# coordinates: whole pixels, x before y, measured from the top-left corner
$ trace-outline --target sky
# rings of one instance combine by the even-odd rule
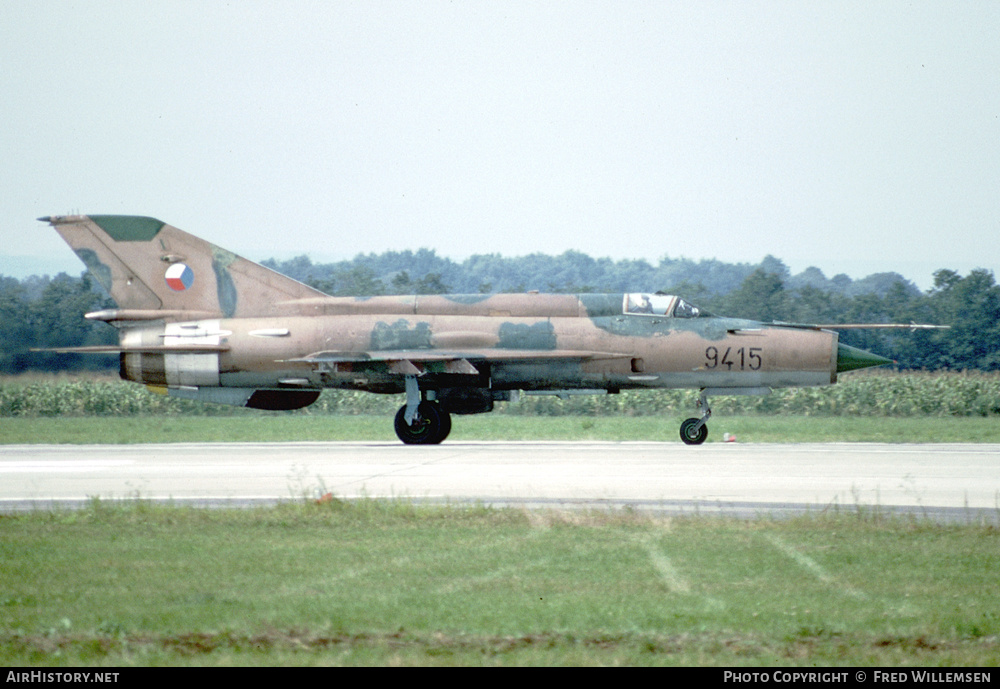
[[[828,276],[897,272],[928,290],[936,269],[1000,271],[1000,3],[991,0],[769,1],[412,1],[0,0],[0,274],[80,272],[83,265],[39,217],[72,213],[149,215],[255,260],[307,255],[319,263],[363,253],[426,248],[458,261],[474,254],[586,253],[594,257],[715,259],[752,265],[773,254],[796,273],[815,265]]]

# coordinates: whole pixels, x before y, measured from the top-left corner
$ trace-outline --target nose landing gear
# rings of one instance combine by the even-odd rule
[[[712,413],[708,400],[709,395],[766,395],[771,393],[771,387],[728,387],[702,388],[696,405],[703,412],[699,418],[689,418],[682,423],[680,429],[680,437],[685,444],[692,445],[700,445],[706,440],[708,433],[706,422],[711,417]]]
[[[708,402],[707,390],[703,389],[700,395],[696,406],[703,411],[700,418],[690,418],[685,420],[680,427],[680,437],[685,444],[692,445],[698,445],[704,443],[708,435],[707,421],[711,416],[711,409]]]

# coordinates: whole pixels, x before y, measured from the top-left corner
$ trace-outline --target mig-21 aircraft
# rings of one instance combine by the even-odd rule
[[[271,410],[294,410],[314,403],[324,387],[388,394],[405,393],[406,401],[395,416],[395,432],[407,444],[440,444],[452,429],[451,415],[485,413],[521,394],[613,394],[627,388],[698,388],[700,415],[682,422],[679,437],[689,445],[706,441],[710,395],[767,394],[774,388],[833,384],[840,372],[891,363],[888,359],[839,343],[835,327],[938,327],[909,325],[844,326],[767,323],[711,315],[677,296],[645,292],[609,294],[502,294],[333,297],[150,217],[111,215],[41,217],[57,230],[119,307],[86,314],[86,318],[109,323],[119,330],[119,346],[63,348],[61,352],[119,352],[121,377],[175,397]]]

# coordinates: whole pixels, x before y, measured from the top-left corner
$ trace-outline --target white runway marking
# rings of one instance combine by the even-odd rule
[[[702,602],[708,610],[719,611],[726,609],[724,603],[719,599],[694,591],[690,581],[679,572],[662,548],[658,547],[655,542],[655,536],[650,536],[643,540],[643,546],[649,556],[650,560],[660,579],[670,592],[694,597]]]
[[[774,547],[790,558],[825,584],[842,592],[847,596],[861,600],[865,600],[869,597],[863,592],[841,583],[814,560],[789,545],[775,534],[768,532],[763,535]]]
[[[660,578],[670,591],[681,593],[690,593],[691,589],[690,583],[682,576],[676,570],[668,557],[651,543],[647,541],[645,548],[653,565],[660,577]]]

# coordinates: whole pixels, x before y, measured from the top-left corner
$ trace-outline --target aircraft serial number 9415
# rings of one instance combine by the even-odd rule
[[[636,388],[698,388],[701,416],[683,421],[680,434],[684,443],[699,444],[707,438],[708,396],[720,394],[765,394],[775,387],[826,385],[836,382],[839,372],[889,363],[888,359],[840,344],[835,328],[862,326],[790,325],[714,316],[676,296],[646,292],[607,294],[494,294],[334,298],[155,219],[142,216],[78,215],[40,218],[59,232],[118,306],[85,315],[119,329],[117,346],[64,348],[56,351],[119,353],[121,377],[174,397],[274,410],[293,410],[313,404],[324,387],[406,395],[393,426],[405,444],[439,444],[451,432],[451,415],[491,412],[497,402],[513,401],[521,390],[529,394],[613,393]],[[736,346],[727,340],[752,335],[760,346]],[[932,327],[936,326],[878,325],[882,327]]]
[[[740,370],[748,370],[756,371],[761,369],[763,365],[762,352],[762,347],[738,348],[734,353],[732,347],[728,347],[720,360],[719,348],[710,345],[705,352],[707,361],[706,368],[710,370],[720,366],[726,366],[729,371],[735,366]],[[734,358],[730,360],[730,353]]]

